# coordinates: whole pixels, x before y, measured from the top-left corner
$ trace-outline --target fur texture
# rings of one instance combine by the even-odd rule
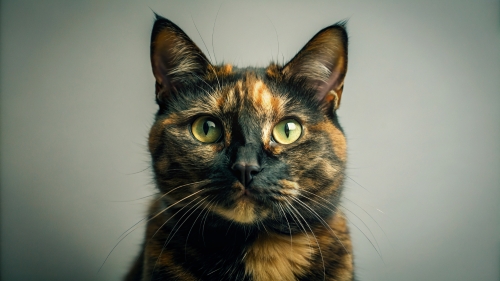
[[[151,39],[151,61],[156,83],[156,98],[159,109],[149,135],[149,146],[158,194],[151,204],[143,248],[125,280],[248,280],[261,281],[284,280],[354,280],[351,243],[345,218],[337,206],[341,196],[346,162],[346,144],[343,132],[337,120],[336,111],[340,103],[347,66],[347,36],[343,23],[336,24],[319,31],[290,62],[283,66],[272,64],[264,69],[234,67],[230,65],[212,65],[201,51],[181,29],[167,19],[157,16]]]

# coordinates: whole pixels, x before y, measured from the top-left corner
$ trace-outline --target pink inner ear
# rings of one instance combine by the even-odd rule
[[[333,91],[337,92],[339,88],[342,84],[342,79],[339,79],[341,76],[339,72],[335,71],[333,71],[329,78],[326,82],[324,81],[319,81],[315,82],[317,91],[316,97],[319,101],[323,100],[328,93],[333,90]]]

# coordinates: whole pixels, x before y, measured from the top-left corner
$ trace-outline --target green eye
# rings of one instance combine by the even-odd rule
[[[289,144],[295,142],[301,135],[302,131],[302,127],[298,122],[293,119],[287,119],[278,123],[273,129],[273,137],[275,141],[281,144]]]
[[[203,116],[196,119],[192,124],[191,130],[194,137],[198,140],[204,143],[213,143],[219,140],[222,134],[222,129],[219,123],[213,118],[209,116]]]

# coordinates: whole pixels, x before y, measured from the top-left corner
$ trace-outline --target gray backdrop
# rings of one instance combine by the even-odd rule
[[[117,246],[99,273],[99,268],[124,231],[144,216],[148,199],[138,199],[154,192],[146,147],[147,134],[155,113],[154,82],[149,63],[149,40],[153,19],[152,9],[177,23],[205,51],[201,36],[217,60],[236,64],[264,66],[272,59],[288,60],[320,29],[339,20],[349,19],[350,48],[349,69],[339,115],[349,141],[349,176],[343,205],[350,220],[354,241],[357,270],[360,280],[500,280],[500,1],[302,1],[110,1],[69,1],[1,0],[1,278],[6,280],[119,280],[136,254],[142,238],[142,225]]]

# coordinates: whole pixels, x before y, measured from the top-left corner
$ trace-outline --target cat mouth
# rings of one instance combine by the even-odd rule
[[[229,197],[236,203],[241,202],[247,202],[262,207],[272,207],[268,205],[275,201],[281,201],[285,200],[291,196],[296,195],[297,190],[293,189],[283,188],[282,189],[270,188],[260,187],[262,186],[251,185],[246,187],[239,182],[236,182],[231,186],[233,194]],[[286,181],[287,184],[291,182]]]
[[[234,200],[237,204],[240,203],[250,204],[254,206],[256,205],[258,206],[262,205],[262,204],[255,195],[251,193],[248,189],[246,189],[239,192],[235,195]]]
[[[236,200],[243,200],[250,201],[255,203],[256,199],[256,197],[253,190],[253,193],[252,190],[248,188],[245,188],[241,183],[237,182],[232,186],[237,190],[234,196],[235,201]]]
[[[239,182],[235,182],[231,187],[231,194],[227,197],[226,197],[228,205],[215,205],[212,210],[222,216],[232,221],[238,222],[244,224],[252,224],[256,222],[262,216],[261,205],[258,201],[255,195],[251,191],[250,189],[246,188]]]

